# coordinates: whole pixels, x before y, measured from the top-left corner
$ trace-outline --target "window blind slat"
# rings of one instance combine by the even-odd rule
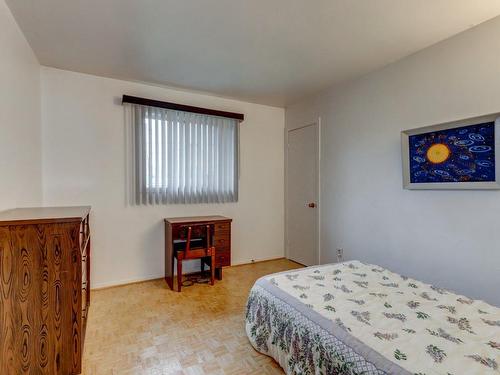
[[[173,201],[180,203],[179,198],[179,194],[180,186],[179,182],[180,172],[180,151],[178,146],[180,138],[179,137],[179,124],[178,119],[177,112],[174,112],[172,117],[173,117],[172,125],[174,129],[173,136],[173,141],[172,145],[174,149],[173,161],[174,163],[173,172],[174,170],[173,187]]]
[[[161,148],[162,152],[161,153],[160,158],[162,162],[161,185],[161,199],[163,204],[167,203],[167,144],[167,135],[166,116],[166,112],[163,108],[161,111]]]
[[[195,136],[196,132],[195,125],[196,127],[196,117],[193,113],[191,117],[190,128],[190,148],[189,146],[190,154],[191,166],[189,170],[190,174],[190,187],[189,189],[190,203],[195,203],[196,172],[197,167],[196,162],[196,152],[197,148]]]
[[[174,145],[174,137],[173,114],[171,111],[167,111],[167,125],[168,143],[167,141],[168,147],[168,175],[167,196],[167,202],[170,203],[175,201],[174,196],[174,191],[175,185],[174,180],[175,176],[174,169],[174,152],[175,154]]]
[[[147,191],[146,183],[147,179],[146,170],[147,141],[146,140],[146,127],[144,126],[145,118],[145,110],[142,108],[139,109],[140,126],[139,130],[140,134],[140,138],[139,142],[140,146],[139,156],[140,166],[140,181],[139,186],[140,204],[147,204],[147,200],[146,189]]]
[[[155,124],[154,131],[155,151],[153,156],[155,161],[154,169],[155,177],[155,200],[156,204],[160,204],[160,188],[161,184],[160,163],[161,163],[160,158],[161,154],[160,143],[160,131],[161,113],[158,108],[155,112],[154,126]]]

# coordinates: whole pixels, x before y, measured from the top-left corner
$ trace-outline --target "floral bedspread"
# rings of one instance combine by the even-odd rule
[[[251,291],[247,305],[246,324],[247,333],[252,344],[256,349],[275,358],[288,374],[474,374],[500,374],[500,309],[478,300],[472,300],[445,290],[396,274],[378,266],[353,261],[307,268],[267,276],[259,280]]]

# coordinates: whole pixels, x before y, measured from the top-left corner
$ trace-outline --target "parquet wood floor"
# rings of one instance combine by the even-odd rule
[[[295,263],[283,259],[247,265],[225,268],[223,281],[216,281],[215,286],[200,284],[184,288],[181,293],[170,291],[163,279],[93,291],[84,349],[83,375],[209,375],[252,375],[283,374],[281,368],[272,359],[255,351],[248,342],[244,328],[244,311],[248,293],[255,280],[266,274],[301,267]]]

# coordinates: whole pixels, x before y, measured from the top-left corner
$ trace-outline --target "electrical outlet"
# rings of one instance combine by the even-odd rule
[[[337,262],[342,262],[343,260],[343,252],[344,252],[343,248],[338,248],[337,251]]]

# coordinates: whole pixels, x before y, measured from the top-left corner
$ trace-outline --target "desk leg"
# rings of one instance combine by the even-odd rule
[[[214,284],[215,274],[215,253],[214,255],[215,249],[212,250],[211,258],[210,277],[210,283],[213,287]]]
[[[167,284],[171,290],[174,290],[174,259],[172,259],[170,263],[166,265],[166,271],[165,280]]]
[[[165,280],[168,286],[171,290],[174,290],[174,261],[173,256],[170,262],[166,262],[165,267]],[[167,254],[164,256],[168,256]]]
[[[172,230],[171,226],[166,223],[165,224],[165,280],[170,289],[173,290],[174,288],[174,257],[172,237]]]
[[[178,253],[177,260],[177,286],[178,292],[181,292],[182,280],[182,258],[183,260],[182,254]]]
[[[222,267],[218,268],[216,268],[215,271],[215,275],[217,279],[218,280],[222,280]]]

